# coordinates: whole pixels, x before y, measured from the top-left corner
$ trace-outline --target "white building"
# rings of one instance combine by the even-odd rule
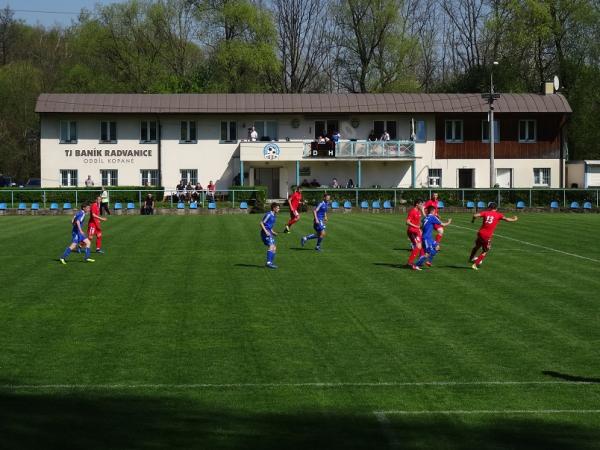
[[[320,185],[329,185],[334,177],[343,186],[351,180],[356,187],[408,187],[477,188],[490,186],[490,166],[488,104],[479,94],[146,94],[41,94],[35,108],[41,118],[41,177],[43,187],[82,186],[89,174],[96,184],[128,186],[159,185],[172,190],[181,179],[206,186],[210,180],[216,181],[218,189],[226,189],[240,181],[245,185],[268,185],[270,198],[284,197],[295,184],[316,179]],[[497,182],[501,187],[563,186],[564,182],[564,142],[563,129],[571,110],[565,98],[559,94],[502,94],[495,104],[495,163]],[[331,135],[338,130],[342,138],[336,145],[312,143],[322,134]],[[251,126],[256,128],[258,141],[249,140]],[[380,140],[386,130],[390,136],[389,142]]]

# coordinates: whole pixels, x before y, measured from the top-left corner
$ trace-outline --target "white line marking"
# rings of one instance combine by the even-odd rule
[[[307,388],[311,387],[318,388],[352,388],[375,387],[424,387],[428,386],[439,387],[468,386],[516,386],[539,385],[545,386],[562,385],[569,385],[578,386],[600,384],[592,381],[431,381],[429,382],[318,382],[294,383],[222,383],[218,384],[206,383],[182,384],[150,384],[146,383],[134,384],[119,383],[111,384],[10,384],[0,385],[0,389],[7,390],[48,390],[55,389],[62,390],[67,389],[84,390],[153,389],[233,389],[256,388]]]
[[[493,414],[497,415],[502,414],[600,414],[600,410],[572,410],[550,409],[544,410],[436,410],[403,410],[381,411],[375,411],[374,413],[378,418],[383,417],[386,419],[388,427],[390,422],[387,418],[387,415],[459,415]]]
[[[383,432],[386,436],[389,443],[389,447],[393,449],[400,448],[400,442],[397,437],[385,412],[379,412],[375,411],[374,414],[380,424]]]
[[[555,252],[574,257],[594,262],[600,263],[600,260],[595,259],[563,251],[541,245],[524,241],[503,235],[499,234],[494,234],[495,237],[499,237],[517,242],[523,244]],[[453,224],[450,225],[450,226],[466,230],[473,231],[472,228],[465,227]]]

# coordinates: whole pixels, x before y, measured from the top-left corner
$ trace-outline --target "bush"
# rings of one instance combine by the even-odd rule
[[[100,187],[88,188],[83,187],[79,188],[47,188],[32,190],[25,189],[3,188],[0,189],[0,202],[10,203],[11,199],[11,190],[13,198],[15,204],[22,202],[30,204],[36,202],[42,205],[46,202],[46,206],[53,202],[61,204],[66,202],[75,203],[81,203],[84,201],[93,201],[101,192]],[[164,193],[164,189],[159,187],[153,187],[120,186],[108,188],[110,203],[121,202],[125,203],[130,202],[139,203],[140,195],[143,200],[147,193],[151,193],[158,201],[162,200]]]
[[[267,186],[231,186],[229,190],[235,190],[235,200],[237,204],[243,201],[247,202],[250,208],[250,212],[255,213],[265,212],[265,210],[267,195]]]

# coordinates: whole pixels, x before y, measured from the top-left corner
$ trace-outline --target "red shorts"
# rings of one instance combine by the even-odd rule
[[[101,233],[101,230],[99,226],[93,224],[89,224],[91,225],[88,225],[88,237],[90,238],[95,235]]]
[[[421,232],[416,233],[414,232],[407,231],[408,238],[409,238],[412,244],[416,245],[421,243]]]
[[[482,247],[482,248],[484,252],[488,252],[491,248],[492,236],[482,235],[478,233],[476,243],[477,246]]]

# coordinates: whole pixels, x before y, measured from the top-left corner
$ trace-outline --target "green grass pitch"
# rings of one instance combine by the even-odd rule
[[[522,214],[518,222],[499,224],[492,251],[478,272],[470,270],[467,259],[477,228],[466,214],[448,214],[457,226],[449,226],[433,267],[417,273],[403,267],[409,254],[403,215],[331,214],[322,253],[314,252],[314,241],[300,249],[299,237],[312,229],[310,214],[305,214],[289,235],[278,234],[277,270],[264,269],[265,248],[259,238],[259,215],[112,217],[103,225],[106,254],[97,256],[95,264],[84,264],[80,255],[72,254],[66,267],[56,261],[70,239],[70,217],[1,217],[0,227],[0,449],[188,449],[588,449],[600,447],[600,214]],[[276,227],[281,231],[288,215],[281,213]]]

